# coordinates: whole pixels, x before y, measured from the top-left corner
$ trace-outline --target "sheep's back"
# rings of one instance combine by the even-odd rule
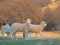
[[[20,32],[24,31],[24,27],[23,29],[24,25],[25,24],[19,23],[14,23],[13,25],[12,23],[11,30],[16,31],[22,31]]]
[[[30,32],[37,32],[35,33],[39,32],[40,29],[40,25],[30,25]]]

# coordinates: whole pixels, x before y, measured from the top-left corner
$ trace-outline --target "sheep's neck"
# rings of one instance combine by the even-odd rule
[[[42,24],[40,24],[40,30],[43,30],[45,26]]]

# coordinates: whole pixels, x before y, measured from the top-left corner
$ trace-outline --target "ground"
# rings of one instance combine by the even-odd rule
[[[45,39],[33,40],[26,40],[22,39],[16,40],[10,40],[6,39],[2,40],[1,38],[0,43],[0,45],[60,45],[60,39]]]
[[[52,32],[42,32],[42,36],[44,37],[53,38],[60,38],[60,32],[50,31]],[[23,32],[22,34],[22,32],[17,32],[16,35],[18,37],[22,37]],[[36,37],[36,35],[35,33],[32,33],[32,37]],[[0,36],[2,36],[1,32],[2,33],[0,30]],[[5,35],[6,36],[7,36],[6,32]],[[39,37],[39,33],[38,36],[37,37]],[[29,36],[29,35],[28,34],[28,36]]]
[[[45,37],[51,37],[49,38],[39,39],[35,39],[31,40],[33,39],[30,40],[26,40],[21,38],[18,40],[13,40],[5,38],[3,39],[0,37],[0,45],[60,45],[60,32],[42,32],[42,35]],[[16,35],[18,38],[20,34],[20,38],[22,36],[22,32],[17,32]],[[33,37],[36,36],[33,32],[32,35]],[[0,36],[2,36],[1,34],[1,30],[0,32]],[[7,36],[6,33],[5,36]],[[39,38],[39,33],[38,36]]]

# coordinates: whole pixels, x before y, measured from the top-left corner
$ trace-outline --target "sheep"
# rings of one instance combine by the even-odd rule
[[[17,31],[22,32],[23,32],[23,37],[24,35],[26,39],[27,38],[26,35],[27,37],[29,32],[38,34],[39,33],[40,35],[45,26],[47,26],[46,22],[44,21],[42,21],[40,25],[37,25],[31,24],[31,19],[27,19],[26,22],[27,23],[13,23],[11,27],[11,30],[12,34],[11,32],[12,36],[12,40],[15,36],[15,34]]]
[[[2,33],[2,38],[4,38],[4,35],[6,32],[9,38],[11,35],[11,28],[9,24],[7,24],[1,27]]]
[[[41,33],[43,29],[47,26],[46,22],[44,21],[41,22],[40,25],[37,25],[31,24],[31,19],[27,19],[26,23],[27,23],[26,27],[27,25],[27,29],[25,26],[25,28],[29,34],[30,31],[30,36],[31,38],[31,33],[35,33],[37,37],[38,32],[41,36],[42,34]]]
[[[40,35],[45,26],[47,26],[46,22],[45,21],[42,21],[40,25],[28,24],[29,26],[28,26],[28,29],[27,28],[28,32],[31,32],[31,33],[36,33],[36,35],[39,33]],[[31,34],[30,34],[31,35]],[[30,37],[31,37],[31,36]]]
[[[26,29],[29,22],[30,24],[29,20],[30,22],[30,19],[25,20],[28,22],[24,23],[13,23],[11,26],[11,30],[12,38],[11,36],[12,39],[16,38],[15,35],[15,34],[17,31],[22,32],[23,32],[23,38],[28,38],[27,37],[27,30]],[[25,36],[26,37],[24,37],[24,36]]]
[[[12,38],[16,37],[15,36],[15,34],[17,31],[22,32],[24,31],[23,24],[19,23],[13,23],[11,26],[11,28]]]

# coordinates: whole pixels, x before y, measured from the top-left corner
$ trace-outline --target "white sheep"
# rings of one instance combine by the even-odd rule
[[[25,32],[26,29],[25,30],[26,24],[27,23],[13,23],[11,26],[11,31],[12,37],[10,38],[14,39],[15,38],[16,39],[15,35],[17,31],[18,32]],[[25,34],[26,34],[27,33],[25,33]]]
[[[15,33],[18,31],[23,32],[23,33],[25,37],[26,38],[27,38],[26,35],[27,37],[29,32],[39,34],[37,33],[41,34],[41,31],[45,28],[43,27],[47,26],[46,22],[44,21],[42,21],[40,25],[37,25],[31,24],[31,20],[29,18],[28,20],[27,18],[26,23],[14,23],[11,25],[11,29],[12,39],[15,37]]]
[[[28,27],[28,23],[31,23],[29,21],[31,20],[29,19],[25,20],[28,22],[24,23],[13,23],[11,26],[11,31],[12,37],[10,38],[14,39],[15,38],[15,34],[17,31],[22,32],[23,32],[23,38],[25,35],[25,38],[27,38],[26,35],[27,37],[27,32],[26,28]]]
[[[28,32],[34,33],[39,34],[37,33],[41,34],[42,30],[46,27],[44,26],[48,26],[47,25],[45,21],[42,21],[40,25],[28,24],[29,25],[27,31],[28,29]]]
[[[30,32],[30,36],[31,38],[31,33],[35,33],[37,37],[38,32],[40,34],[40,36],[42,31],[47,25],[45,21],[43,21],[39,24],[41,25],[37,25],[31,24],[31,19],[27,19],[26,23],[28,24],[26,24],[27,28],[25,27],[28,33]]]
[[[6,32],[9,38],[11,35],[11,28],[9,24],[7,24],[1,27],[2,33],[2,38],[4,38],[4,35]]]

